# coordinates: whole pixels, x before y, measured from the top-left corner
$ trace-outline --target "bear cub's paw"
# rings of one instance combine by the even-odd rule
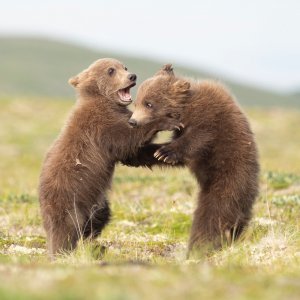
[[[166,121],[164,120],[161,125],[160,123],[159,125],[156,123],[154,124],[160,128],[159,131],[173,131],[182,132],[185,127],[183,123],[179,123],[176,119],[172,119],[170,118]]]
[[[154,153],[154,157],[160,161],[162,160],[163,162],[174,165],[175,164],[179,162],[180,160],[178,153],[171,144],[164,146],[159,149]]]

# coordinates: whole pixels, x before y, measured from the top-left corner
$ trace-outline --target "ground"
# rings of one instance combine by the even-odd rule
[[[73,102],[42,99],[1,99],[0,104],[0,157],[0,299],[184,299],[300,299],[300,132],[299,128],[300,110],[251,108],[246,110],[258,140],[262,166],[260,195],[254,209],[254,217],[243,239],[228,247],[198,260],[185,260],[185,254],[192,213],[195,204],[197,185],[187,170],[152,171],[141,169],[132,169],[122,166],[117,167],[110,197],[113,214],[112,221],[95,244],[83,244],[72,255],[62,255],[54,264],[48,261],[45,251],[45,239],[40,217],[37,195],[37,182],[43,155],[59,131]]]

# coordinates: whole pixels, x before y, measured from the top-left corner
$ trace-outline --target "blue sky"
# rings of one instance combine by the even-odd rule
[[[180,63],[221,74],[239,81],[282,91],[287,91],[300,88],[300,0],[254,0],[250,1],[226,0],[187,0],[183,1],[159,0],[144,1],[132,0],[103,0],[95,1],[91,0],[79,1],[62,0],[42,1],[33,0],[21,1],[9,0],[1,3],[0,18],[0,34],[9,34],[40,35],[69,40],[94,48],[103,48],[138,56],[154,58],[158,58],[164,62]]]

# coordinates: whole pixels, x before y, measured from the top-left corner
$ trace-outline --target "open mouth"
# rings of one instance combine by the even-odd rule
[[[130,104],[132,101],[130,91],[131,88],[137,84],[135,83],[133,83],[125,88],[118,90],[118,94],[121,101],[121,103],[126,104]]]

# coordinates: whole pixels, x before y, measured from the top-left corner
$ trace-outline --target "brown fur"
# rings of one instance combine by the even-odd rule
[[[101,59],[92,64],[89,68],[68,81],[76,88],[78,95],[78,101],[59,137],[54,143],[46,156],[40,177],[39,197],[43,221],[47,236],[48,249],[51,255],[63,250],[73,250],[79,238],[95,237],[100,234],[110,217],[110,209],[106,194],[111,184],[115,163],[135,154],[142,145],[151,139],[158,130],[174,130],[174,120],[169,123],[156,121],[137,130],[130,127],[128,121],[132,113],[126,107],[127,103],[122,102],[118,92],[119,90],[135,84],[135,79],[125,68],[122,63],[112,59]]]
[[[145,81],[139,88],[134,112],[131,118],[135,120],[138,126],[148,124],[153,118],[168,121],[173,118],[183,123],[185,127],[183,131],[175,133],[172,142],[156,151],[155,155],[159,160],[172,164],[186,165],[195,176],[201,187],[195,212],[189,242],[189,250],[210,244],[217,248],[225,242],[230,242],[240,236],[251,217],[252,206],[258,193],[258,181],[259,167],[257,151],[255,140],[246,117],[226,88],[220,84],[212,81],[198,82],[174,76],[171,65],[167,65],[153,77]]]

